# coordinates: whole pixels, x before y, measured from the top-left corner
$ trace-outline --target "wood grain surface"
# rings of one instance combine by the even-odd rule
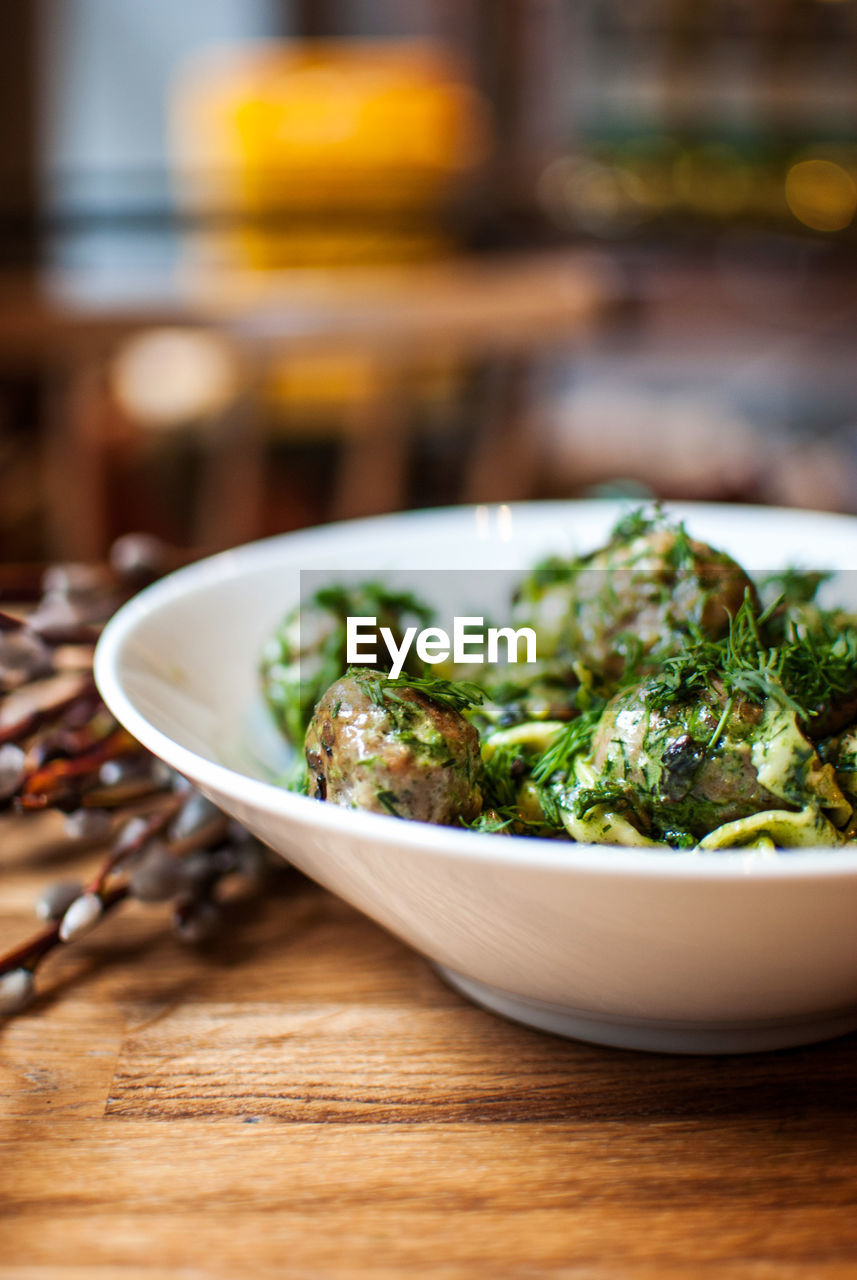
[[[0,1030],[0,1277],[21,1280],[154,1280],[160,1277],[359,1277],[555,1276],[583,1280],[737,1276],[763,1280],[857,1277],[857,1036],[797,1051],[729,1058],[686,1058],[628,1053],[563,1041],[506,1023],[469,1005],[443,985],[421,957],[297,874],[264,903],[233,902],[223,939],[205,953],[187,951],[170,934],[162,909],[132,906],[45,964],[41,1001]],[[63,871],[58,819],[0,821],[0,946],[24,937],[32,928],[32,901],[40,885]]]

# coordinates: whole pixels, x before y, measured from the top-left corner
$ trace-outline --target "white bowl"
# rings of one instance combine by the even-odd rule
[[[139,740],[295,865],[424,953],[456,988],[489,1009],[545,1030],[615,1046],[678,1052],[736,1052],[778,1048],[822,1039],[857,1028],[857,850],[696,854],[612,848],[474,833],[337,808],[281,789],[270,780],[284,747],[261,710],[256,667],[263,642],[298,596],[299,570],[390,572],[445,568],[527,568],[544,553],[591,549],[602,541],[618,514],[614,503],[580,502],[422,512],[330,526],[249,545],[184,569],[141,593],[115,615],[98,645],[95,668],[99,688],[114,714]],[[671,509],[694,534],[730,552],[752,571],[791,565],[842,569],[857,566],[857,518],[792,511],[678,504]]]

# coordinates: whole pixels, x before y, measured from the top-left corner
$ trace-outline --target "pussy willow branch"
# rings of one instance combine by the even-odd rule
[[[71,709],[80,701],[95,692],[94,680],[90,677],[82,681],[82,687],[58,703],[46,708],[35,708],[16,720],[6,724],[0,724],[0,745],[7,743],[19,743],[42,726],[55,720]]]
[[[100,901],[101,911],[99,919],[131,894],[127,880],[107,888],[108,879],[118,868],[131,861],[156,836],[166,829],[181,809],[184,798],[172,796],[157,812],[144,820],[135,838],[112,850],[103,862],[90,882],[81,891],[79,898],[89,895],[97,896]],[[32,972],[51,951],[66,940],[61,936],[62,919],[0,957],[0,976],[20,968],[25,968]],[[208,847],[226,834],[228,821],[224,815],[218,815],[202,827],[187,836],[166,843],[165,848],[172,857],[180,859],[198,850]]]
[[[62,921],[58,921],[0,956],[0,977],[19,969],[26,969],[32,973],[46,956],[63,942],[60,933]],[[128,884],[121,884],[99,894],[103,916],[128,897]]]
[[[179,558],[148,538],[120,540],[112,569],[89,569],[85,566],[61,566],[44,574],[40,593],[33,572],[11,574],[22,612],[0,609],[0,692],[0,751],[0,808],[25,814],[53,809],[70,815],[127,814],[125,822],[114,826],[113,845],[86,886],[54,886],[45,893],[71,890],[50,924],[0,956],[0,1013],[12,1013],[28,1004],[33,994],[32,976],[50,952],[77,939],[127,898],[174,902],[175,919],[184,937],[201,938],[216,909],[212,896],[220,881],[249,863],[239,849],[252,850],[248,837],[231,829],[228,818],[162,766],[115,722],[97,693],[89,665],[101,624],[130,590],[158,576],[159,570],[175,567]],[[0,569],[0,592],[9,598],[9,574]],[[146,858],[154,859],[154,871],[135,880]],[[139,813],[140,803],[156,807]],[[104,768],[116,766],[108,778]]]

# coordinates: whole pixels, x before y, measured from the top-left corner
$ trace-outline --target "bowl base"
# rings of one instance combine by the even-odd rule
[[[857,1008],[817,1016],[746,1023],[691,1023],[651,1020],[592,1013],[520,996],[472,979],[438,964],[436,968],[442,978],[461,994],[490,1011],[516,1022],[561,1036],[617,1048],[677,1054],[723,1054],[748,1053],[788,1048],[833,1038],[857,1030]]]

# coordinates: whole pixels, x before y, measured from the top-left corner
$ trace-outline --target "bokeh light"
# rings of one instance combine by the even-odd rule
[[[785,184],[785,196],[789,208],[796,219],[813,230],[832,232],[842,230],[850,224],[857,209],[857,186],[849,173],[840,165],[826,159],[810,158],[795,163],[788,171]]]
[[[226,341],[215,333],[175,327],[167,327],[144,332],[124,345],[114,362],[111,371],[112,389],[118,401],[135,422],[154,430],[166,430],[190,421],[207,419],[222,411],[236,393],[240,377],[233,351]]]

